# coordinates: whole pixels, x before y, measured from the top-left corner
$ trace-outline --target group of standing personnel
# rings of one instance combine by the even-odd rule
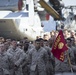
[[[68,48],[67,52],[66,50],[64,54],[65,56],[65,60],[62,62],[55,58],[51,52],[52,48],[52,47],[57,36],[58,32],[51,32],[50,34],[50,38],[48,40],[44,37],[42,38],[38,38],[34,41],[30,43],[28,39],[29,38],[24,38],[24,39],[18,42],[19,41],[13,40],[12,41],[9,39],[4,40],[4,38],[0,37],[0,75],[72,75],[72,72],[75,75],[76,73],[75,74],[76,68],[76,47],[75,38],[76,38],[75,34],[66,30],[63,31],[65,39],[67,43]],[[70,63],[69,65],[69,60],[70,58]],[[68,58],[69,55],[69,59]]]
[[[20,42],[20,43],[14,40],[10,41],[12,40],[8,39],[6,41],[0,40],[0,75],[50,75],[50,71],[51,72],[48,67],[49,67],[50,63],[49,65],[49,62],[51,55],[50,51],[51,49],[47,47],[44,48],[43,39],[41,38],[35,40],[33,45],[31,42],[30,44],[27,38],[25,38],[25,39]],[[50,68],[54,68],[52,66],[52,63]],[[47,42],[47,40],[44,41]],[[46,46],[46,43],[45,44]],[[53,73],[53,70],[52,71]]]

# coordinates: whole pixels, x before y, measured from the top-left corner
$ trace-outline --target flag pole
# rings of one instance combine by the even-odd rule
[[[71,64],[72,66],[71,61],[67,50],[67,55],[69,64],[71,69],[71,73],[73,74],[73,70],[71,66]]]

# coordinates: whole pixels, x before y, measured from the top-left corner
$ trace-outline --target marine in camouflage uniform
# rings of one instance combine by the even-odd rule
[[[10,69],[11,75],[23,75],[22,70],[22,69],[21,65],[26,55],[25,54],[23,50],[17,47],[17,42],[16,41],[12,41],[12,45],[10,49],[7,50],[7,53],[10,54],[11,54],[11,68]]]
[[[63,62],[55,58],[55,75],[72,75],[71,68],[71,66],[69,62],[69,59],[70,57],[70,62],[74,64],[74,52],[71,47],[71,40],[72,39],[68,38],[67,39],[68,50],[64,52],[64,54],[65,58]],[[69,58],[67,57],[69,56]]]
[[[48,61],[48,55],[46,50],[42,47],[40,47],[40,39],[37,39],[35,42],[35,46],[36,47],[32,48],[33,49],[29,51],[28,57],[30,60],[30,75],[47,75],[46,72],[46,65]]]
[[[48,55],[48,59],[47,68],[47,75],[54,75],[54,70],[53,63],[52,63],[54,59],[53,58],[51,51],[51,48],[50,48],[47,40],[44,40],[44,47],[43,48],[47,51]]]
[[[0,44],[0,75],[11,75],[10,72],[9,68],[10,70],[9,66],[10,67],[11,62],[10,64],[10,57],[6,52],[5,45],[4,44]]]

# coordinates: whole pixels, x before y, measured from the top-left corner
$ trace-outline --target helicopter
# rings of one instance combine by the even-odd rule
[[[48,0],[5,0],[7,1],[3,0],[0,0],[0,14],[4,14],[0,16],[0,36],[2,36],[6,38],[10,38],[13,39],[13,38],[17,39],[21,39],[25,37],[28,37],[29,40],[35,40],[36,38],[36,36],[43,36],[44,32],[43,27],[41,21],[43,21],[47,20],[46,18],[47,14],[51,15],[54,19],[55,20],[62,20],[62,15],[60,13],[61,11],[60,10],[63,6],[61,4],[59,0],[53,0],[55,1],[51,0],[46,1]],[[60,9],[56,9],[56,7],[58,8]],[[57,6],[54,6],[55,5]]]

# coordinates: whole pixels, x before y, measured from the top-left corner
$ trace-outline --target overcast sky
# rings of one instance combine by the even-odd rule
[[[76,0],[61,0],[64,2],[65,6],[72,5],[76,5]]]

